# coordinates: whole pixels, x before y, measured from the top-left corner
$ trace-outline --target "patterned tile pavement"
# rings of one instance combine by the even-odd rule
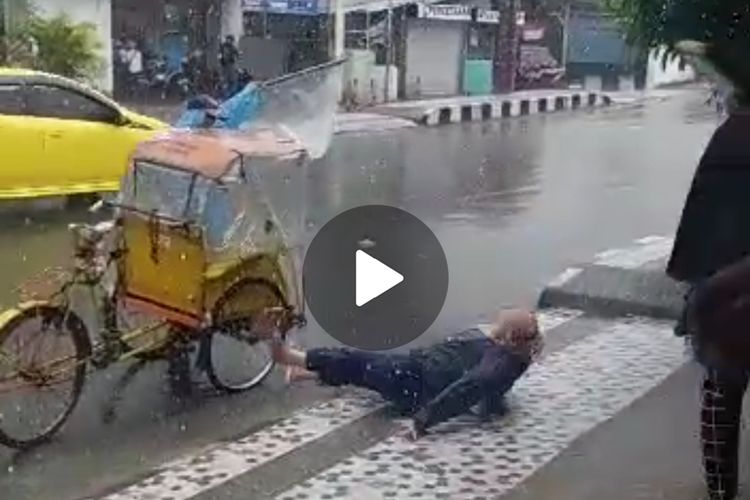
[[[275,424],[230,443],[210,448],[202,453],[166,464],[152,476],[121,491],[99,498],[106,500],[179,500],[191,498],[200,493],[216,487],[237,476],[278,458],[283,455],[370,413],[383,405],[382,401],[373,398],[359,397],[346,397],[334,399],[300,412]]]
[[[355,498],[359,500],[382,499],[426,499],[479,500],[497,497],[509,491],[567,447],[577,437],[610,418],[655,386],[686,361],[681,340],[674,337],[669,324],[638,319],[625,322],[614,322],[599,332],[547,357],[518,383],[514,391],[511,414],[503,420],[481,425],[470,419],[456,419],[437,428],[433,434],[414,444],[399,436],[390,438],[279,495],[276,500]]]

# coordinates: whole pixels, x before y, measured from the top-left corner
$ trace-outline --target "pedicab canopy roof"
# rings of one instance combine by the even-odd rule
[[[155,137],[138,145],[132,157],[134,161],[148,161],[195,173],[208,178],[218,180],[228,173],[235,160],[242,156],[271,159],[286,160],[298,158],[304,155],[306,151],[302,143],[280,129],[260,128],[251,131],[239,132],[216,130],[195,131],[173,130]]]

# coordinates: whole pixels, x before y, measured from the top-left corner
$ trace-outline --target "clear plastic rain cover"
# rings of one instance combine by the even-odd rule
[[[318,66],[270,80],[260,85],[260,103],[257,114],[243,129],[250,131],[256,128],[279,128],[302,143],[311,159],[316,159],[325,155],[333,136],[335,115],[341,88],[343,61],[337,61]]]

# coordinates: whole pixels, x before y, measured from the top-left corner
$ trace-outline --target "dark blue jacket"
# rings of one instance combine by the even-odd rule
[[[469,411],[473,406],[480,404],[487,412],[497,411],[500,407],[503,396],[526,371],[530,361],[491,340],[479,330],[470,330],[428,349],[413,352],[412,356],[418,360],[422,368],[422,383],[424,387],[424,393],[429,399],[414,416],[415,424],[420,430],[424,430],[441,422]]]

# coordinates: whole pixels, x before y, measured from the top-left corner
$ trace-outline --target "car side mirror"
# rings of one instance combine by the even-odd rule
[[[123,114],[119,113],[118,113],[115,118],[115,123],[119,126],[127,126],[131,124],[131,122],[129,118]]]

